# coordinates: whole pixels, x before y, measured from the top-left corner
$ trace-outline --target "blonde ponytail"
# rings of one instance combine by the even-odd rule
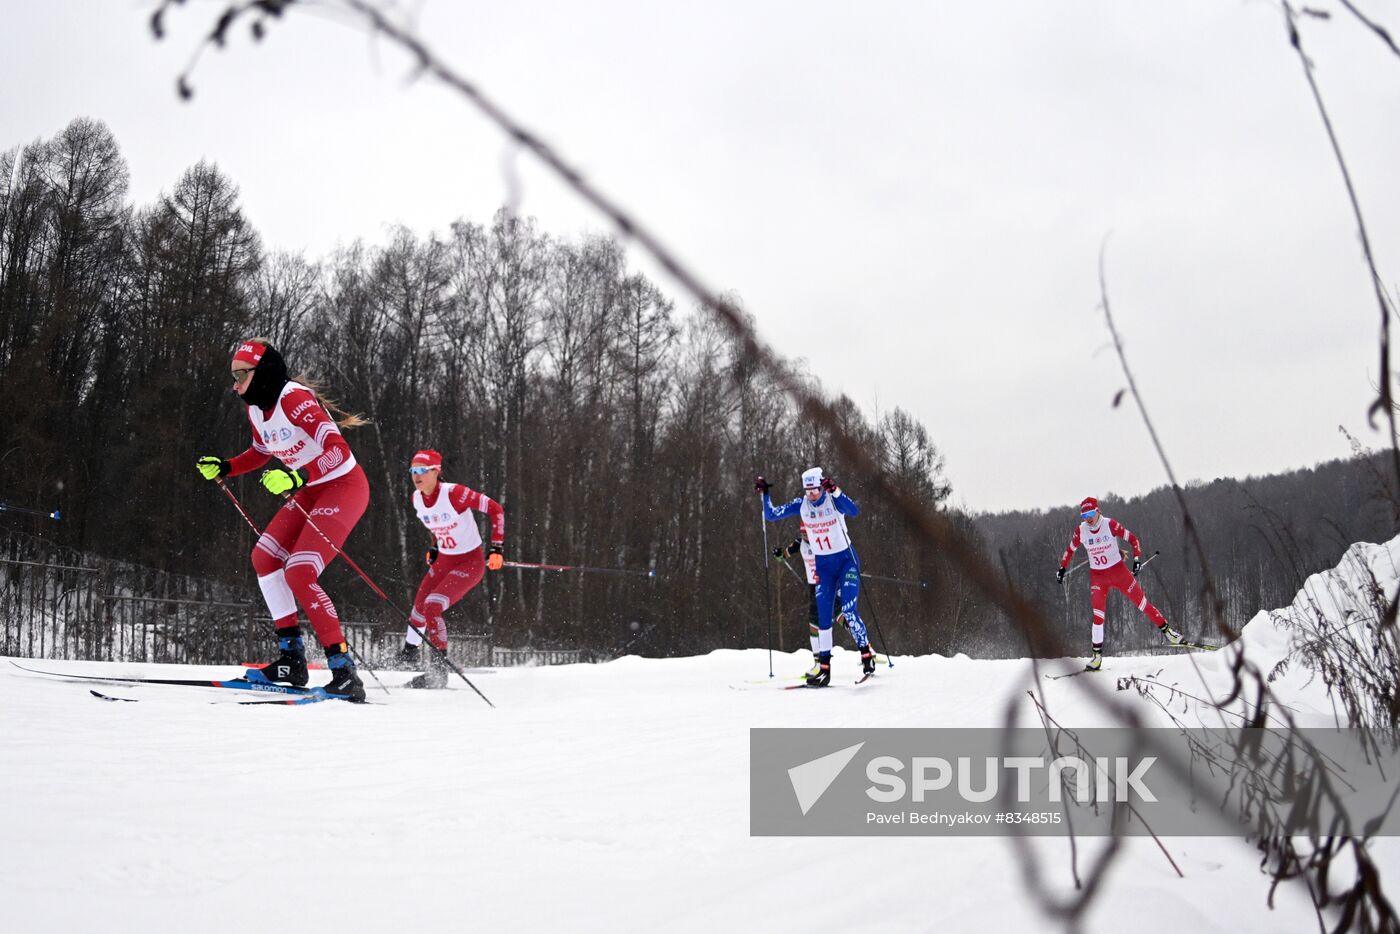
[[[338,427],[346,429],[364,426],[370,424],[369,420],[358,414],[348,412],[341,408],[334,399],[327,396],[321,383],[305,373],[293,377],[293,381],[306,386],[318,403],[322,405],[331,415]]]

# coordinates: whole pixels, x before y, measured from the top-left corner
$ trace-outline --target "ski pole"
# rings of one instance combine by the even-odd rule
[[[868,592],[865,595],[866,603],[870,610],[871,620],[883,646],[888,667],[893,668],[892,651],[888,642],[884,635],[873,607],[873,600]],[[859,559],[852,544],[851,553],[859,576],[864,576],[860,570],[860,564]]]
[[[1073,565],[1066,574],[1065,581],[1076,571],[1080,568],[1088,564],[1090,560],[1086,559]],[[1139,571],[1159,555],[1161,551],[1157,550],[1140,564]]]
[[[766,610],[765,615],[767,636],[769,669],[769,678],[774,677],[772,658],[772,614],[771,591],[771,574],[770,563],[768,559],[770,553],[767,532],[767,521],[763,504],[763,493],[760,492],[760,518],[763,546],[763,553],[765,602]],[[763,484],[761,476],[758,483]]]
[[[402,616],[414,630],[425,636],[426,627],[421,629],[413,624],[412,618],[393,602],[344,551],[317,526],[307,510],[289,493],[282,495],[284,499],[296,506],[305,518],[308,526],[317,532],[332,548],[371,588],[382,600]],[[439,648],[429,638],[424,638],[424,642],[440,654],[445,664],[455,673],[490,706],[494,708],[494,704],[480,691],[451,659],[446,650]]]
[[[907,586],[914,586],[927,589],[928,583],[921,580],[917,581],[877,575],[862,572],[860,576],[864,579],[874,580],[892,583]]]
[[[0,512],[13,512],[45,518],[52,519],[59,522],[61,515],[58,510],[47,512],[40,510],[24,507],[13,506],[4,503],[0,503]]]
[[[216,481],[219,487],[228,497],[253,531],[255,535],[261,537],[262,531],[246,512],[237,498],[227,487],[220,476]],[[373,668],[364,663],[365,669],[386,694],[390,693],[387,688],[379,678]],[[351,652],[363,663],[364,659],[347,639],[345,643]]]
[[[501,567],[508,568],[549,571],[572,571],[634,576],[644,577],[654,579],[656,575],[654,569],[643,571],[627,569],[615,569],[584,566],[558,565],[510,561],[504,561]]]
[[[803,577],[795,570],[785,556],[781,560],[784,567],[801,583],[805,584],[807,583]]]

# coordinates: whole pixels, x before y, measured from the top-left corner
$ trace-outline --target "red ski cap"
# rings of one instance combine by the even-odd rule
[[[1087,497],[1081,501],[1079,509],[1081,514],[1086,512],[1097,511],[1098,507],[1098,500],[1094,497]]]
[[[233,357],[233,364],[241,363],[254,368],[259,364],[267,348],[267,344],[251,341],[242,341]]]
[[[440,468],[442,465],[442,456],[435,450],[426,449],[416,452],[412,459],[411,467],[433,467]]]

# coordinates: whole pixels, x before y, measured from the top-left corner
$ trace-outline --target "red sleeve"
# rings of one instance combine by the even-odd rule
[[[1138,537],[1116,520],[1110,520],[1110,531],[1114,536],[1124,539],[1131,545],[1134,557],[1140,557],[1142,552]]]
[[[265,465],[271,458],[269,454],[259,452],[252,448],[250,448],[228,460],[230,470],[227,476],[237,476],[257,469]]]
[[[459,485],[453,491],[452,502],[455,509],[459,512],[468,508],[487,513],[491,523],[491,543],[498,545],[504,542],[504,510],[500,504],[488,497],[463,485]]]
[[[338,426],[310,391],[305,389],[294,389],[283,397],[280,403],[292,422],[313,438],[322,447],[323,452],[313,463],[315,475],[325,474],[339,466],[352,456],[348,445],[341,434]]]
[[[1060,565],[1062,569],[1068,566],[1072,558],[1074,553],[1080,546],[1081,542],[1080,531],[1080,527],[1076,526],[1072,539],[1062,557]]]
[[[271,459],[270,454],[263,445],[256,431],[252,427],[250,419],[250,429],[252,433],[252,446],[229,460],[230,470],[228,476],[237,476],[257,469],[263,466]]]

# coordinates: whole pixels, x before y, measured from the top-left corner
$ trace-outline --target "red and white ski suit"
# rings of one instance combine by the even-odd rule
[[[279,630],[297,625],[296,606],[301,605],[323,648],[345,642],[336,608],[317,581],[368,507],[369,483],[334,421],[305,385],[288,381],[274,406],[266,412],[252,405],[248,409],[253,438],[253,446],[231,459],[229,475],[235,476],[261,468],[275,457],[290,469],[304,469],[307,481],[266,527],[252,551],[252,563],[271,616]],[[309,527],[307,513],[320,531]]]
[[[429,498],[415,491],[411,500],[421,522],[434,534],[439,554],[419,585],[405,639],[411,645],[420,644],[425,629],[432,644],[443,650],[447,649],[447,632],[443,614],[481,581],[485,568],[481,538],[473,510],[487,513],[491,523],[491,542],[496,545],[502,544],[504,537],[504,512],[501,505],[485,495],[459,484],[439,482]]]
[[[1135,558],[1141,557],[1141,546],[1137,536],[1117,521],[1101,515],[1098,527],[1092,528],[1085,522],[1080,523],[1061,560],[1061,569],[1068,566],[1076,550],[1083,544],[1089,557],[1092,616],[1092,645],[1099,648],[1103,645],[1107,597],[1110,590],[1119,590],[1160,629],[1167,624],[1167,620],[1147,598],[1140,584],[1123,561],[1118,544],[1120,538],[1129,542]]]

